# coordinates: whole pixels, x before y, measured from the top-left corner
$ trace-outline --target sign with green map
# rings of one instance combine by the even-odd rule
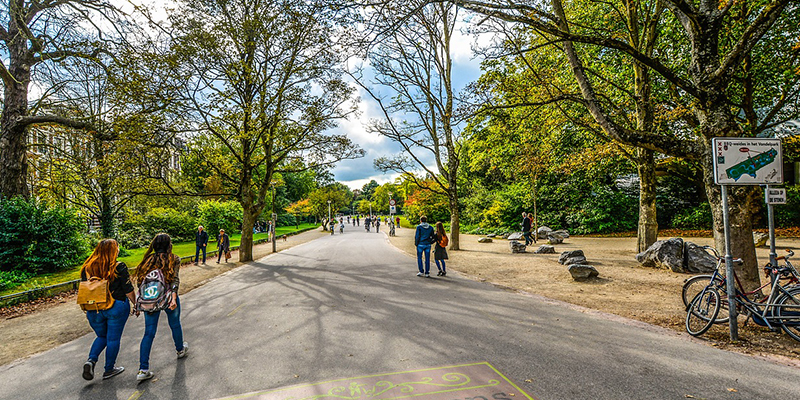
[[[715,183],[721,185],[746,185],[783,184],[782,156],[781,143],[780,139],[742,138],[713,138],[712,143],[714,151],[714,173]]]

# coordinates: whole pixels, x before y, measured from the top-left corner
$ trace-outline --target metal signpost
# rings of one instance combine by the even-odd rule
[[[775,240],[772,203],[770,203],[771,189],[769,185],[783,183],[781,139],[739,138],[727,138],[723,137],[711,139],[714,153],[713,161],[715,183],[721,185],[725,244],[725,256],[730,334],[731,341],[738,341],[738,328],[735,298],[735,286],[733,260],[731,253],[731,242],[728,200],[728,186],[735,185],[766,185],[766,198],[768,205],[768,210],[770,245],[770,261],[774,266],[776,256],[775,249]]]

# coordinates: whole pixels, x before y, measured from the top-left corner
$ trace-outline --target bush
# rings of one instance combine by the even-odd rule
[[[165,233],[169,234],[174,242],[181,242],[194,240],[197,223],[197,219],[187,211],[181,211],[170,208],[157,207],[150,210],[146,213],[129,216],[123,225],[120,233],[118,239],[122,246],[129,248],[138,248],[148,246],[153,237],[159,233]]]
[[[702,203],[696,207],[683,210],[674,216],[672,221],[672,225],[674,228],[685,229],[711,229],[712,225],[712,215],[710,205],[707,203]]]
[[[773,207],[776,226],[783,228],[796,227],[800,226],[800,185],[786,186],[786,191],[787,203],[784,205],[777,205]],[[766,207],[764,207],[764,213],[766,216]],[[766,217],[764,219],[766,222]]]
[[[410,223],[415,225],[419,222],[419,218],[424,215],[427,216],[428,222],[432,224],[438,221],[446,222],[450,220],[450,209],[448,200],[446,196],[426,190],[419,190],[408,198],[405,204],[404,213]]]
[[[0,271],[18,271],[35,275],[54,272],[80,264],[88,251],[88,247],[82,235],[85,225],[82,220],[74,210],[63,208],[51,208],[34,200],[30,201],[18,198],[7,200],[0,200],[0,224],[3,228],[0,232]]]
[[[216,238],[220,229],[224,229],[229,235],[240,232],[243,218],[243,210],[240,203],[233,201],[222,202],[210,200],[201,202],[198,207],[198,219],[199,225],[203,225],[208,233],[210,238]],[[192,231],[192,238],[194,238],[194,232],[196,225]]]
[[[11,289],[25,282],[34,276],[33,274],[28,272],[22,271],[0,271],[0,291]]]

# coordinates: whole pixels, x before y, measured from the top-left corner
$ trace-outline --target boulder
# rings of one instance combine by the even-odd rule
[[[564,239],[564,237],[557,235],[551,233],[548,237],[548,243],[552,245],[555,244],[562,244]]]
[[[546,245],[542,245],[533,253],[538,254],[555,254],[555,250],[553,246]]]
[[[552,229],[546,226],[541,226],[543,227],[539,227],[536,231],[538,239],[546,239],[549,233],[553,231]]]
[[[716,269],[717,263],[717,259],[702,248],[702,247],[690,242],[686,242],[684,250],[685,260],[686,261],[682,272],[687,273],[711,273]]]
[[[508,235],[510,234],[504,233],[499,236],[502,239],[506,239],[510,236]]]
[[[584,257],[585,260],[585,257],[584,252],[581,250],[574,250],[570,251],[567,251],[562,253],[559,258],[558,262],[561,264],[565,264],[565,261],[570,258],[579,257]]]
[[[583,256],[577,256],[575,257],[571,257],[564,260],[563,265],[582,264],[588,264],[588,263],[587,259]]]
[[[569,265],[568,270],[572,276],[573,279],[577,281],[583,281],[591,279],[599,276],[599,273],[593,266],[580,264],[572,264],[574,265]]]
[[[497,234],[493,233],[489,234],[485,236],[489,238],[493,238],[497,237]]]
[[[551,233],[556,234],[564,238],[565,239],[569,238],[570,236],[567,230],[558,230]]]
[[[509,244],[510,249],[512,253],[524,253],[526,252],[526,248],[527,246],[525,244],[518,241],[510,241]]]
[[[755,232],[753,232],[753,238],[755,246],[755,247],[759,247],[766,246],[769,240],[769,235],[765,233]]]
[[[677,272],[682,272],[684,269],[684,241],[680,238],[673,238],[656,242],[646,250],[636,255],[636,259],[644,266],[649,267],[667,268]]]
[[[523,233],[521,232],[516,232],[511,234],[506,238],[509,240],[522,240],[523,238]]]
[[[493,242],[492,238],[484,237],[482,237],[478,239],[479,244],[480,243],[489,243]]]

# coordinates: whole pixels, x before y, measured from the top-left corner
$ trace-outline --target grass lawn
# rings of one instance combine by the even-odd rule
[[[28,281],[13,288],[4,291],[0,291],[0,296],[21,292],[39,287],[47,286],[79,279],[81,266],[77,266],[66,270],[54,273],[37,276]],[[130,268],[135,267],[142,259],[147,248],[141,248],[137,249],[129,250],[130,255],[118,259],[126,264]],[[195,242],[181,242],[173,244],[173,252],[181,257],[191,256],[195,255]],[[307,223],[299,225],[299,229],[293,226],[280,227],[276,228],[276,235],[278,236],[312,228],[319,225]],[[230,243],[231,247],[240,246],[241,235],[230,235]],[[266,233],[254,234],[254,241],[268,238]],[[211,240],[208,245],[207,253],[216,250],[216,244]]]

